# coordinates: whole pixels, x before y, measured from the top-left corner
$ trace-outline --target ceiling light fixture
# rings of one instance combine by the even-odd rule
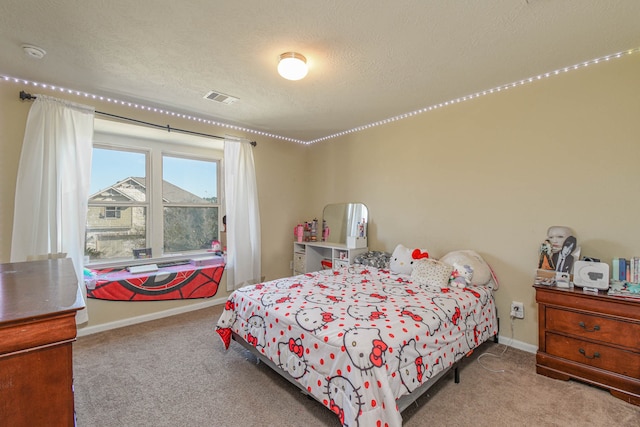
[[[30,57],[36,59],[41,59],[46,55],[46,51],[43,49],[37,46],[28,44],[24,44],[21,46],[25,54]]]
[[[278,72],[283,78],[290,80],[299,80],[303,78],[307,75],[308,70],[305,57],[299,53],[293,52],[287,52],[279,55]]]

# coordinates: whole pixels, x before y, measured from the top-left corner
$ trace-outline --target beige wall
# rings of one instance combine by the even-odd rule
[[[508,316],[510,303],[513,299],[524,303],[526,319],[515,321],[515,340],[537,346],[537,311],[532,281],[538,258],[538,249],[550,225],[567,225],[574,228],[583,254],[600,258],[607,262],[613,257],[640,256],[640,233],[637,219],[640,208],[640,143],[638,123],[640,119],[640,54],[567,73],[537,82],[311,146],[310,190],[315,196],[315,209],[319,211],[324,203],[351,200],[364,202],[370,208],[369,244],[372,249],[392,251],[397,243],[428,248],[435,258],[455,249],[475,249],[492,265],[502,285],[496,295],[501,322],[501,335],[510,336]]]
[[[2,81],[0,87],[0,262],[10,262],[10,252],[16,177],[26,120],[31,103],[20,101],[18,94],[21,89],[31,93],[44,93],[95,106],[97,110],[179,128],[188,129],[200,132],[221,135],[230,133],[258,141],[254,151],[262,225],[262,273],[268,280],[290,275],[289,263],[292,258],[292,227],[303,215],[295,210],[303,210],[305,169],[302,161],[306,147],[293,143],[267,138],[179,119],[72,96],[44,91],[33,87]],[[88,304],[90,320],[84,327],[99,327],[111,322],[117,322],[140,316],[151,316],[163,310],[178,310],[192,304],[200,304],[204,300],[137,302],[115,302],[89,299]],[[215,299],[227,297],[225,276]]]
[[[640,256],[637,216],[640,205],[640,148],[637,123],[640,116],[640,55],[633,55],[530,84],[307,147],[259,136],[255,153],[262,222],[262,268],[267,280],[290,275],[289,263],[292,258],[292,228],[297,222],[321,216],[324,204],[347,201],[363,201],[370,209],[369,241],[371,249],[392,251],[397,243],[427,247],[435,258],[451,250],[467,248],[478,250],[492,265],[502,285],[496,293],[503,336],[510,336],[507,316],[511,300],[524,302],[526,318],[515,322],[514,339],[536,347],[537,313],[531,284],[538,256],[538,248],[550,225],[568,225],[575,229],[583,253],[609,262],[612,257]],[[18,100],[18,90],[37,91],[14,83],[0,82],[0,262],[9,261],[14,190],[18,159],[29,104]],[[132,303],[89,300],[91,326],[183,305],[190,302],[166,302]],[[100,110],[203,132],[224,134],[226,130],[115,106],[91,102]]]

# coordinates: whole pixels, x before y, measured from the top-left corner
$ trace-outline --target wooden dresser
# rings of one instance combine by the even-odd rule
[[[78,287],[76,275],[70,258],[16,263],[0,264],[0,424],[13,427],[28,426],[74,426],[74,399],[72,385],[72,344],[76,336],[75,313],[84,306],[76,301]]]
[[[581,288],[567,289],[534,285],[539,311],[539,347],[536,357],[536,367],[537,373],[561,380],[575,379],[609,390],[612,395],[636,405],[640,405],[640,301],[607,296],[602,290],[599,294],[583,292]]]

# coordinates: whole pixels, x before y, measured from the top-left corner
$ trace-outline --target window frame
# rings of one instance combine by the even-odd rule
[[[217,186],[217,204],[206,205],[196,204],[197,207],[218,206],[218,240],[224,214],[224,203],[223,162],[224,148],[223,141],[191,135],[172,133],[157,129],[96,118],[94,126],[93,148],[97,148],[146,153],[146,168],[147,192],[145,202],[136,202],[116,203],[112,202],[94,203],[90,205],[117,206],[146,206],[146,235],[147,247],[152,249],[153,257],[141,260],[134,259],[132,254],[130,258],[96,259],[88,261],[87,266],[97,268],[185,260],[197,255],[208,253],[205,249],[164,254],[164,205],[162,197],[163,163],[164,156],[216,162]]]

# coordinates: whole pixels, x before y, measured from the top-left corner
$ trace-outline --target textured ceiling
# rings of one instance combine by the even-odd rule
[[[453,99],[571,65],[640,46],[640,0],[424,0],[274,1],[252,0],[235,1],[191,0],[3,0],[0,4],[0,75],[47,83],[196,116],[301,141],[311,141]],[[294,50],[307,56],[310,72],[304,80],[293,82],[278,77],[276,69],[278,54]],[[233,105],[218,104],[202,98],[212,89],[239,98]],[[20,47],[28,42],[48,51],[41,61],[26,56]]]

